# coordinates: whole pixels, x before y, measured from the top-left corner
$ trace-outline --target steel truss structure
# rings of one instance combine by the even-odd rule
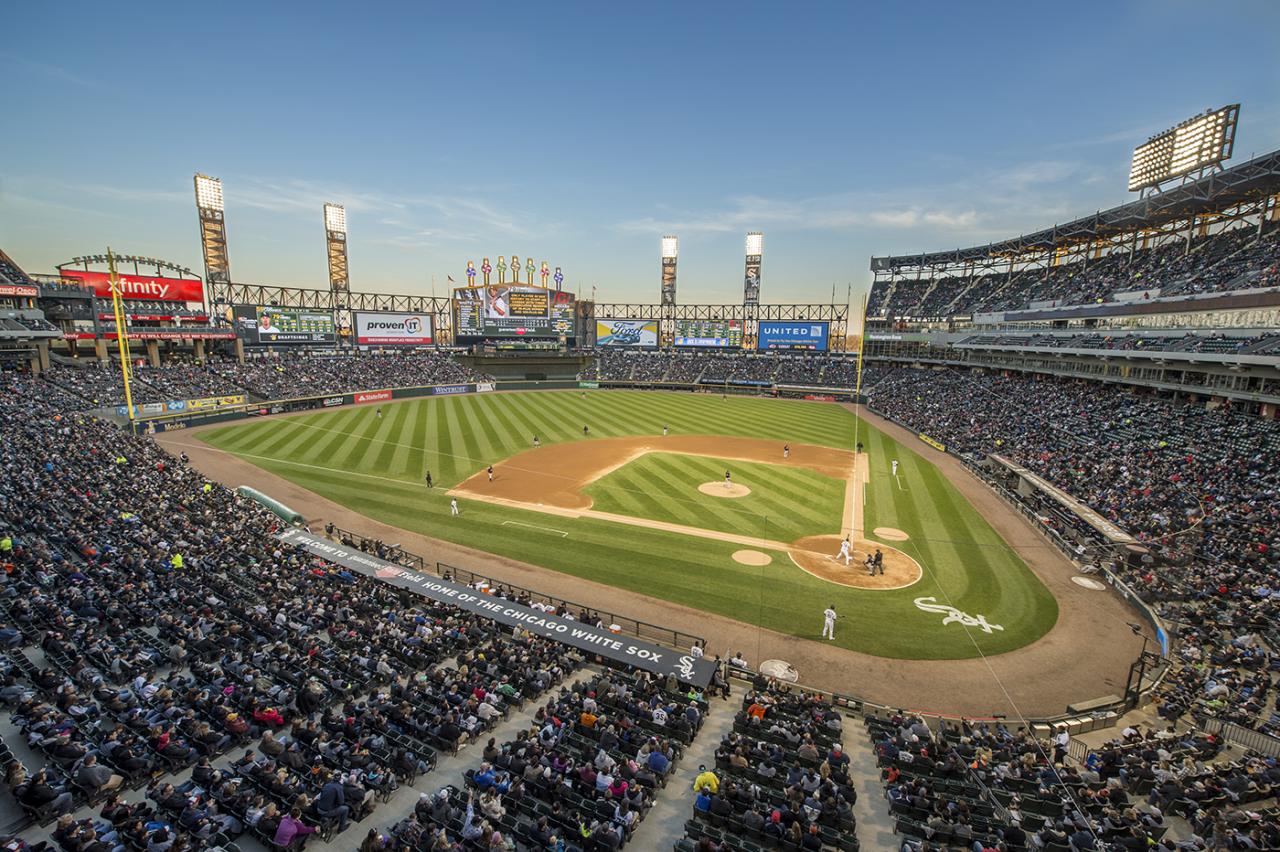
[[[445,297],[351,292],[249,284],[229,284],[207,287],[211,312],[218,313],[236,305],[270,306],[333,313],[338,328],[354,328],[354,312],[400,312],[430,315],[438,338],[444,341],[452,341],[452,311],[451,298]]]

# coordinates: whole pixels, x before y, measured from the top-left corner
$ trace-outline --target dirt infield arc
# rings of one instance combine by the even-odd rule
[[[795,567],[827,582],[858,589],[887,590],[903,588],[917,582],[924,572],[917,561],[891,545],[862,539],[852,520],[862,517],[860,478],[865,478],[865,459],[847,450],[795,444],[785,456],[777,443],[758,439],[697,436],[641,436],[622,438],[596,439],[588,443],[570,443],[530,449],[494,465],[493,480],[486,470],[475,474],[448,492],[452,495],[561,516],[592,518],[788,552]],[[806,537],[794,542],[773,541],[649,519],[594,511],[591,498],[582,491],[586,486],[651,451],[802,467],[853,484],[846,489],[845,528],[838,534]],[[847,568],[832,559],[843,535],[852,533],[856,563]],[[864,557],[878,547],[884,552],[886,573],[870,577],[861,567]],[[737,483],[724,493],[720,483],[706,483],[698,489],[714,495],[735,496],[751,492]]]
[[[525,508],[547,507],[571,510],[591,510],[592,502],[582,488],[651,451],[801,467],[841,480],[849,479],[853,470],[853,453],[846,450],[804,445],[792,446],[789,458],[784,458],[782,447],[775,442],[749,438],[668,435],[594,439],[590,441],[559,444],[529,450],[494,464],[495,478],[490,483],[486,472],[477,473],[461,483],[449,493],[476,499],[496,499],[508,504],[519,503]]]

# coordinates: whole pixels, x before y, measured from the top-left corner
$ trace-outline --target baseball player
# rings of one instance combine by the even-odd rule
[[[432,475],[430,471],[428,470],[425,475],[425,484],[428,489],[434,488]]]
[[[790,451],[789,444],[784,444],[783,452],[784,454],[784,459],[789,459]]]
[[[668,435],[668,430],[669,432],[668,425],[664,424],[662,429],[662,433],[664,437]]]
[[[494,478],[494,469],[492,465],[489,465],[487,469],[488,481],[492,482]]]
[[[834,608],[834,604],[830,604],[823,614],[824,620],[822,634],[822,638],[834,640],[834,625],[838,616]]]
[[[456,498],[452,498],[450,503],[451,513],[452,516],[459,516],[460,512],[458,504]]]
[[[532,444],[534,448],[540,448],[540,440],[536,433],[533,437]]]
[[[727,489],[731,487],[731,474],[729,470],[725,470],[725,488]]]
[[[377,419],[381,419],[382,417],[382,410],[379,406],[376,410],[376,415]]]
[[[586,437],[589,435],[589,429],[587,425],[583,425],[583,436]]]
[[[838,559],[843,558],[846,568],[850,564],[852,557],[850,538],[846,537],[841,543],[839,553],[834,558]]]
[[[898,470],[899,465],[898,460],[894,459],[892,462],[892,475],[897,478]]]

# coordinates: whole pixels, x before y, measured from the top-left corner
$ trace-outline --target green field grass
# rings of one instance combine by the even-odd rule
[[[592,483],[585,491],[593,499],[593,509],[787,543],[806,536],[841,532],[845,482],[804,468],[666,453],[648,453]],[[733,482],[749,487],[752,493],[742,498],[727,498],[701,494],[697,489],[700,484],[722,482],[725,470],[731,470]]]
[[[806,638],[819,639],[822,609],[831,601],[849,617],[842,621],[836,644],[881,656],[914,659],[966,658],[1016,649],[1042,636],[1056,622],[1057,604],[1044,586],[931,463],[864,422],[856,437],[852,412],[835,404],[638,391],[488,393],[421,399],[387,405],[380,420],[371,405],[233,425],[199,433],[200,439],[384,523]],[[861,439],[871,460],[865,527],[887,526],[905,530],[912,540],[897,545],[924,566],[924,578],[910,588],[889,592],[862,591],[826,583],[796,568],[785,553],[775,553],[772,566],[746,567],[730,559],[737,545],[586,518],[570,519],[463,499],[461,517],[450,518],[446,489],[495,462],[528,448],[534,433],[545,443],[580,440],[584,423],[595,438],[660,433],[664,423],[676,434],[733,435],[850,449]],[[929,595],[1004,628],[988,634],[919,610],[912,600]],[[438,488],[427,491],[421,477],[430,469]],[[891,458],[901,461],[898,479],[888,475]]]

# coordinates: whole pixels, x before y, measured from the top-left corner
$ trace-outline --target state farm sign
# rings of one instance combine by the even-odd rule
[[[355,404],[363,404],[376,402],[389,401],[393,398],[391,390],[379,390],[377,391],[355,393],[354,398]]]
[[[366,346],[411,346],[430,345],[434,342],[431,315],[411,313],[371,313],[357,312],[355,316],[355,329],[357,345]]]

